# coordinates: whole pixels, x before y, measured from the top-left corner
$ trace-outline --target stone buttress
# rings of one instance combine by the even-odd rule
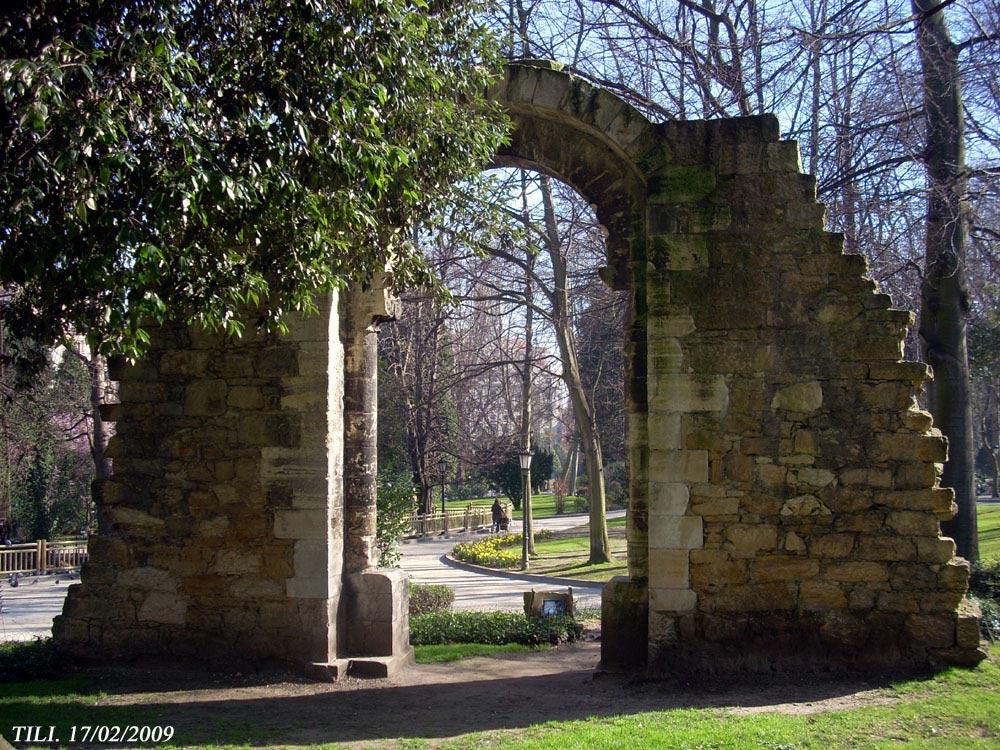
[[[497,165],[532,167],[571,184],[592,203],[609,236],[605,282],[628,293],[625,400],[629,475],[628,575],[606,584],[603,603],[602,667],[663,675],[678,670],[864,669],[974,663],[981,658],[977,615],[964,599],[969,569],[939,525],[954,514],[953,493],[938,484],[947,445],[914,398],[929,374],[924,364],[902,361],[902,340],[911,320],[868,280],[863,256],[844,254],[840,236],[826,232],[813,178],[801,174],[797,144],[781,140],[774,116],[656,124],[613,95],[543,62],[512,63],[495,93],[515,123],[509,141],[496,155]],[[376,323],[391,316],[381,293],[369,292],[325,299],[320,315],[294,323],[288,336],[228,341],[175,326],[157,332],[149,358],[113,373],[121,384],[121,403],[108,410],[117,423],[112,480],[98,492],[102,531],[91,540],[89,562],[54,628],[60,647],[87,657],[194,656],[222,661],[274,659],[332,672],[386,674],[408,659],[405,576],[374,568]]]
[[[302,667],[322,676],[335,676],[347,669],[360,674],[385,675],[409,660],[406,580],[401,571],[376,570],[373,557],[375,472],[375,322],[392,316],[381,291],[332,293],[320,301],[318,315],[291,322],[288,336],[250,335],[234,340],[177,325],[155,330],[149,355],[133,365],[115,363],[111,376],[119,382],[120,403],[106,408],[118,431],[109,448],[114,474],[100,492],[100,533],[90,538],[90,558],[53,628],[59,647],[77,655],[101,660],[143,657],[192,657],[222,664],[271,661]]]

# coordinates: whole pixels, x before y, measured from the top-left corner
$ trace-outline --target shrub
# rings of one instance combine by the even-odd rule
[[[970,593],[979,603],[982,609],[982,618],[980,622],[981,636],[994,641],[1000,640],[1000,562],[989,564],[984,564],[977,562],[972,565],[969,584]]]
[[[969,583],[970,592],[981,599],[991,599],[1000,603],[1000,562],[985,564],[977,562],[972,564]]]
[[[413,483],[408,474],[401,473],[390,477],[379,477],[377,492],[376,537],[376,547],[379,557],[379,566],[384,567],[396,567],[400,559],[398,540],[406,533],[410,526],[410,517],[416,506]]]
[[[434,612],[448,611],[454,602],[455,596],[454,592],[450,587],[443,585],[430,585],[410,583],[409,588],[409,613],[411,617],[418,615]]]
[[[982,617],[980,621],[980,632],[982,637],[995,642],[1000,640],[1000,604],[995,599],[981,598],[977,598],[982,610]]]
[[[54,642],[50,637],[27,642],[16,642],[0,643],[0,682],[8,682],[37,679],[52,679],[66,676],[67,672],[72,669],[72,665],[64,655],[57,651]]]
[[[575,641],[583,634],[582,625],[568,616],[529,619],[523,613],[511,612],[464,612],[440,612],[418,615],[412,618],[410,624],[410,641],[412,645],[432,645],[450,643],[479,643],[500,645],[510,643],[519,643],[527,645],[556,644]]]
[[[474,542],[462,543],[455,546],[452,553],[456,559],[473,564],[502,569],[517,567],[521,562],[521,556],[522,534],[507,534],[499,536],[488,537]],[[553,532],[549,530],[538,530],[534,536],[536,541],[552,538]]]
[[[553,481],[554,506],[555,514],[560,515],[565,514],[566,506],[567,486],[565,482],[557,479]]]
[[[589,498],[585,495],[578,495],[573,497],[574,508],[576,512],[589,512]]]

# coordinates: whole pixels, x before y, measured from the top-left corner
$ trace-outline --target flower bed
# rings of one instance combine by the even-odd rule
[[[522,534],[507,534],[506,535],[489,537],[474,542],[462,543],[455,546],[452,553],[457,560],[487,567],[506,569],[518,567],[521,562],[521,556]],[[549,530],[542,530],[535,533],[535,540],[551,539],[553,532]]]

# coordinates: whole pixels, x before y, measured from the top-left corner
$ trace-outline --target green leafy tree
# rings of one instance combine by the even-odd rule
[[[522,499],[521,471],[517,452],[511,452],[499,462],[488,467],[484,473],[491,486],[497,491],[503,493],[512,503],[514,508],[520,511]],[[531,475],[532,492],[537,493],[552,476],[554,461],[554,456],[550,451],[536,450],[532,452]]]
[[[430,280],[426,266],[407,242],[413,220],[431,216],[448,201],[454,183],[478,171],[492,156],[503,134],[503,116],[485,95],[499,68],[492,38],[474,19],[475,3],[420,0],[230,0],[109,1],[96,3],[57,0],[19,4],[0,19],[0,248],[0,283],[15,291],[0,312],[13,335],[51,345],[72,330],[109,350],[138,355],[148,337],[145,321],[179,317],[238,333],[246,307],[259,311],[259,324],[277,324],[288,311],[312,309],[315,292],[383,272],[390,263],[397,288]]]
[[[417,505],[414,494],[414,486],[407,473],[403,471],[387,476],[380,476],[376,499],[377,509],[376,546],[379,557],[379,565],[383,567],[396,567],[400,559],[398,541],[409,527],[410,517]]]

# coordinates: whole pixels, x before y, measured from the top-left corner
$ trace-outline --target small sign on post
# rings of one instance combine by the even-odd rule
[[[568,587],[565,591],[552,590],[546,591],[538,591],[532,590],[523,594],[524,600],[524,610],[527,617],[532,618],[539,618],[563,615],[564,616],[575,617],[575,611],[572,588]]]

